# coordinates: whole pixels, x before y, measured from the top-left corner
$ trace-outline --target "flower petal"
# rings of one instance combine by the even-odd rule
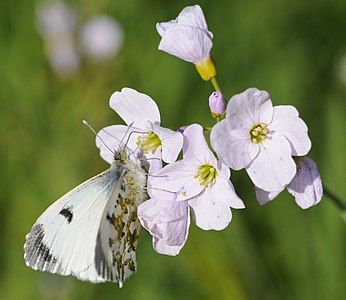
[[[200,28],[208,33],[211,39],[213,37],[212,33],[208,31],[208,28],[206,20],[203,12],[200,6],[199,5],[195,5],[193,6],[189,6],[184,8],[179,15],[177,19],[177,21],[179,25],[183,25]]]
[[[123,88],[120,92],[116,92],[111,96],[110,101],[110,107],[117,112],[127,125],[131,125],[142,129],[146,129],[147,120],[153,123],[157,122],[160,123],[160,113],[158,108],[154,100],[148,96],[133,89],[129,88]]]
[[[235,170],[239,170],[249,165],[259,152],[259,145],[251,142],[249,135],[249,132],[244,132],[244,130],[231,130],[229,124],[229,119],[225,119],[215,125],[212,130],[210,136],[211,144],[213,148],[217,154],[219,159],[225,164],[229,167]]]
[[[171,256],[175,256],[179,254],[186,241],[182,244],[177,246],[174,246],[168,245],[167,241],[160,239],[156,237],[153,237],[153,247],[157,253]]]
[[[174,26],[177,26],[177,21],[175,20],[171,20],[167,22],[161,22],[156,24],[156,27],[157,31],[161,37],[162,37],[167,29]]]
[[[203,60],[209,57],[212,46],[212,41],[210,37],[202,29],[186,26],[175,26],[167,29],[164,32],[158,48],[159,49],[184,60],[193,63]]]
[[[198,181],[194,176],[196,173],[196,168],[192,165],[189,164],[184,161],[178,161],[173,163],[166,166],[158,172],[154,174],[150,178],[150,184],[151,194],[155,194],[155,191],[167,191],[171,193],[177,193],[177,201],[187,200],[199,194],[204,188],[204,186],[200,185]]]
[[[165,128],[162,127],[156,124],[151,124],[152,130],[160,138],[162,145],[162,160],[167,163],[171,163],[175,161],[176,161],[183,144],[183,137],[181,133]]]
[[[217,178],[217,182],[209,189],[212,189],[212,193],[214,197],[218,197],[220,199],[217,201],[222,201],[226,203],[227,203],[227,205],[233,208],[240,209],[245,208],[245,206],[242,200],[238,197],[232,184],[228,178],[224,178],[220,176]]]
[[[150,173],[148,174],[147,185],[147,191],[150,198],[155,199],[159,199],[168,200],[172,201],[176,199],[176,193],[177,192],[168,190],[165,186],[167,179],[164,174],[163,176],[160,175],[156,175],[158,172],[154,173]]]
[[[187,159],[191,161],[196,161],[199,166],[206,163],[216,166],[217,161],[210,149],[205,139],[202,126],[196,124],[192,124],[185,129],[183,134],[185,138],[184,141],[184,148],[183,146],[184,154],[184,160]]]
[[[269,192],[263,190],[255,186],[255,189],[256,197],[258,201],[261,205],[264,205],[276,198],[281,192],[282,190],[281,191]]]
[[[189,213],[189,208],[186,202],[181,202],[173,200],[165,200],[149,199],[138,206],[138,217],[143,227],[149,231],[153,237],[153,244],[156,251],[163,254],[172,255],[177,255],[185,243],[187,239],[190,222]]]
[[[320,202],[322,198],[323,194],[323,189],[320,175],[317,166],[313,160],[308,157],[299,158],[298,165],[298,170],[296,175],[291,182],[287,187],[288,191],[295,197],[296,202],[301,208],[306,209]]]
[[[278,133],[274,133],[260,144],[260,151],[258,155],[246,169],[248,174],[255,185],[261,189],[268,191],[279,191],[289,183],[293,178],[296,172],[296,166],[291,156],[291,148],[289,143],[286,138]]]
[[[150,151],[149,153],[143,153],[143,149],[141,147],[140,149],[142,153],[142,156],[140,156],[142,163],[142,164],[149,172],[149,174],[152,174],[162,169],[162,154],[161,147],[158,147],[155,152]]]
[[[232,218],[232,214],[230,209],[225,201],[220,201],[220,197],[223,197],[223,195],[213,193],[212,188],[206,188],[204,192],[199,195],[188,201],[189,206],[191,207],[194,219],[197,226],[204,230],[221,230],[225,228],[230,222]]]
[[[260,90],[256,88],[250,88],[241,93],[236,95],[231,98],[228,104],[226,112],[226,118],[229,119],[230,129],[232,130],[241,128],[246,129],[249,133],[253,126],[262,123],[268,124],[272,121],[273,115],[273,107],[268,92]]]
[[[207,32],[210,36],[211,39],[212,37],[212,33],[208,31],[208,29],[204,14],[200,6],[199,5],[195,5],[193,6],[189,6],[184,8],[180,13],[176,19],[171,21],[167,22],[158,23],[156,26],[159,33],[162,36],[165,30],[173,26],[183,25],[188,26],[199,28]]]
[[[271,131],[272,130],[279,132],[285,136],[291,144],[293,156],[299,156],[306,155],[309,151],[311,147],[311,142],[308,135],[308,130],[307,126],[303,120],[299,116],[299,114],[295,107],[287,105],[283,106],[274,106],[274,114],[272,122],[269,126]]]
[[[140,130],[131,126],[130,130],[129,127],[124,125],[114,125],[110,126],[104,128],[98,132],[98,136],[96,138],[96,145],[100,150],[100,155],[107,163],[111,164],[114,159],[114,153],[118,150],[120,146],[123,146],[125,142],[127,142],[126,146],[129,150],[129,152],[133,152],[137,147],[135,142],[138,135],[137,133],[132,133],[129,139],[130,132]],[[100,137],[102,140],[101,142]]]

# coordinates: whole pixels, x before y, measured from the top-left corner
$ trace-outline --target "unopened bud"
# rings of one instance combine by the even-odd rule
[[[212,93],[209,98],[209,105],[211,112],[211,113],[214,118],[217,118],[225,115],[226,109],[227,104],[223,96],[220,91],[216,91]]]

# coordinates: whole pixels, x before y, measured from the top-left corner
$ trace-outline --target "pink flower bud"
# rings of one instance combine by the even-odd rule
[[[215,117],[220,116],[224,114],[226,110],[226,106],[227,106],[226,102],[223,96],[220,91],[216,91],[212,93],[209,98],[209,105],[211,112],[214,118]]]

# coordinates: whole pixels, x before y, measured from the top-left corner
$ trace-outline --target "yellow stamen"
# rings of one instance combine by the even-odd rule
[[[155,151],[156,149],[162,145],[161,141],[157,134],[151,131],[149,133],[138,137],[137,140],[136,144],[140,147],[142,147],[145,154],[146,154],[150,151],[156,152]]]
[[[216,177],[218,176],[218,172],[215,167],[209,164],[203,164],[198,168],[195,176],[194,177],[194,178],[198,178],[199,180],[200,185],[202,185],[206,188],[208,188],[208,186],[216,181]]]
[[[262,123],[255,125],[250,131],[250,138],[253,143],[260,143],[266,139],[269,132],[268,125],[264,123]]]

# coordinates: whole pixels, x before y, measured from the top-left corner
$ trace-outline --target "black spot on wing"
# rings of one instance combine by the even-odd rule
[[[108,214],[107,213],[106,218],[111,224],[112,220],[112,217]]]
[[[27,235],[24,247],[25,256],[24,254],[25,260],[27,265],[35,269],[52,272],[53,273],[59,272],[60,268],[57,264],[58,260],[51,252],[51,251],[44,241],[44,237],[45,235],[42,224],[35,224],[32,228],[29,234]]]
[[[71,207],[66,207],[68,208],[64,208],[58,213],[61,215],[65,217],[68,223],[71,223],[73,217],[73,213],[72,212]]]

